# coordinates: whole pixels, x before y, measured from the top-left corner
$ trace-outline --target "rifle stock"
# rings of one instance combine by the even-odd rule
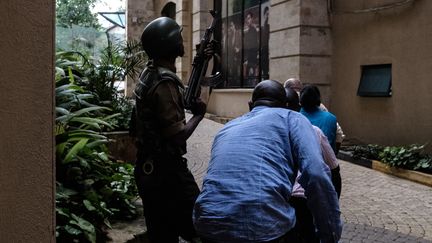
[[[210,59],[212,57],[206,57],[205,50],[212,38],[217,22],[216,17],[216,13],[213,9],[209,11],[213,18],[211,25],[207,28],[203,37],[200,41],[199,48],[196,52],[196,54],[193,60],[191,74],[189,78],[185,93],[184,100],[185,108],[189,110],[192,106],[195,101],[200,95],[200,89],[201,83],[205,77]]]

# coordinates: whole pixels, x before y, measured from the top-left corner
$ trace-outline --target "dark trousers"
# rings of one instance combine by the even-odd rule
[[[296,224],[294,228],[295,231],[298,235],[299,243],[319,243],[320,241],[318,236],[316,232],[312,214],[311,213],[307,206],[307,202],[306,198],[298,197],[290,197],[290,205],[295,208],[296,218]]]
[[[179,236],[186,240],[190,240],[196,236],[192,220],[192,212],[195,201],[199,193],[199,189],[192,174],[188,169],[186,159],[182,158],[174,161],[154,161],[154,171],[149,175],[145,175],[142,170],[139,162],[135,169],[135,176],[140,196],[143,202],[144,212],[147,228],[148,237],[152,243],[178,243]]]

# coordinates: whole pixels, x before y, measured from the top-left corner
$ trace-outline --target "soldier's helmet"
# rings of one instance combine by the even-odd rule
[[[183,40],[181,34],[182,29],[173,19],[166,17],[159,17],[148,24],[144,29],[141,38],[141,42],[144,50],[151,59],[172,56],[182,56],[184,51],[183,48]]]

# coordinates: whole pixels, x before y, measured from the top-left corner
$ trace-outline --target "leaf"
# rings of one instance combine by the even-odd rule
[[[70,112],[66,109],[60,107],[56,107],[56,112],[61,114],[66,115],[70,114]]]
[[[69,223],[77,226],[81,229],[88,232],[95,232],[95,229],[93,224],[92,224],[88,221],[72,213],[71,216],[73,220],[72,219]]]
[[[89,139],[83,139],[78,142],[70,149],[68,153],[65,157],[63,161],[63,164],[69,163],[85,146],[87,143]]]
[[[87,144],[87,147],[90,148],[94,148],[99,146],[103,144],[106,144],[110,142],[108,139],[104,139],[106,140],[97,140]]]
[[[64,228],[66,232],[72,235],[78,235],[82,233],[82,231],[73,227],[69,225],[66,225]]]
[[[84,201],[83,199],[83,203],[85,207],[86,207],[88,211],[95,211],[96,209],[91,203],[91,202],[85,199]]]
[[[75,83],[74,76],[72,72],[72,68],[70,67],[68,67],[68,74],[70,82],[70,83],[74,84]]]
[[[79,116],[83,114],[91,111],[102,110],[111,110],[110,108],[99,106],[94,106],[96,107],[91,107],[85,108],[75,112],[74,113],[75,116]]]
[[[109,159],[106,153],[102,152],[97,154],[100,159],[104,161],[108,161]]]
[[[69,143],[65,142],[63,143],[57,144],[56,147],[56,152],[57,156],[59,156],[63,155],[65,149],[67,144]]]
[[[64,91],[67,92],[73,92],[75,91],[84,92],[84,89],[77,85],[73,84],[66,84],[61,86],[60,86],[56,88],[55,89],[56,94]]]
[[[104,223],[108,228],[112,229],[112,226],[108,219],[104,219]]]
[[[56,207],[56,213],[58,213],[58,214],[63,216],[67,218],[68,218],[71,216],[67,213],[66,213],[64,208],[62,208]]]
[[[89,125],[93,127],[98,128],[100,129],[99,125],[104,125],[110,128],[112,128],[112,126],[108,123],[102,120],[97,118],[83,117],[75,117],[71,119],[71,121],[76,122],[81,122],[81,123]]]
[[[110,120],[110,119],[121,116],[123,114],[119,113],[115,113],[115,114],[110,115],[103,118],[104,121]]]
[[[80,167],[81,166],[86,169],[90,169],[90,166],[86,159],[81,157],[77,155],[77,157],[80,163]]]
[[[92,106],[94,107],[89,107],[81,109],[75,112],[69,113],[68,115],[64,115],[56,118],[56,121],[60,121],[64,122],[70,120],[71,120],[84,114],[88,112],[99,110],[110,110],[110,109],[106,107],[96,106]],[[99,119],[100,122],[98,123],[106,123],[108,127],[110,125],[104,121]],[[86,117],[81,117],[80,118],[90,119],[94,119],[96,118]]]
[[[89,186],[93,185],[94,184],[94,180],[92,179],[85,179],[84,181],[84,185]]]
[[[100,210],[101,208],[104,213],[105,214],[109,215],[113,215],[113,213],[109,208],[108,210],[106,203],[102,201],[100,203]]]
[[[68,198],[73,195],[75,195],[79,192],[76,191],[65,187],[60,184],[56,186],[56,197]]]

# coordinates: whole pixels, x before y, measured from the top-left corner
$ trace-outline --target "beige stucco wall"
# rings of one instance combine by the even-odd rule
[[[386,145],[395,144],[404,144],[432,142],[432,86],[430,69],[432,71],[432,1],[415,1],[413,4],[384,11],[359,14],[334,14],[332,21],[333,48],[332,67],[332,108],[348,137],[368,143],[378,143]],[[392,85],[393,95],[389,98],[380,98],[360,97],[356,95],[361,73],[361,65],[372,64],[385,64],[392,63]],[[337,0],[335,4],[336,11],[354,10],[378,5],[372,1],[347,0]]]
[[[253,89],[216,89],[212,91],[210,96],[208,105],[207,112],[219,116],[228,118],[232,118],[237,117],[249,111],[248,102],[251,98],[252,93]]]
[[[0,5],[0,32],[2,36],[0,40],[0,49],[1,53],[0,64],[0,152],[0,242],[55,242],[54,213],[54,162],[53,119],[54,105],[53,99],[54,17],[54,9],[55,1],[49,0],[30,1],[22,0],[1,0]]]

